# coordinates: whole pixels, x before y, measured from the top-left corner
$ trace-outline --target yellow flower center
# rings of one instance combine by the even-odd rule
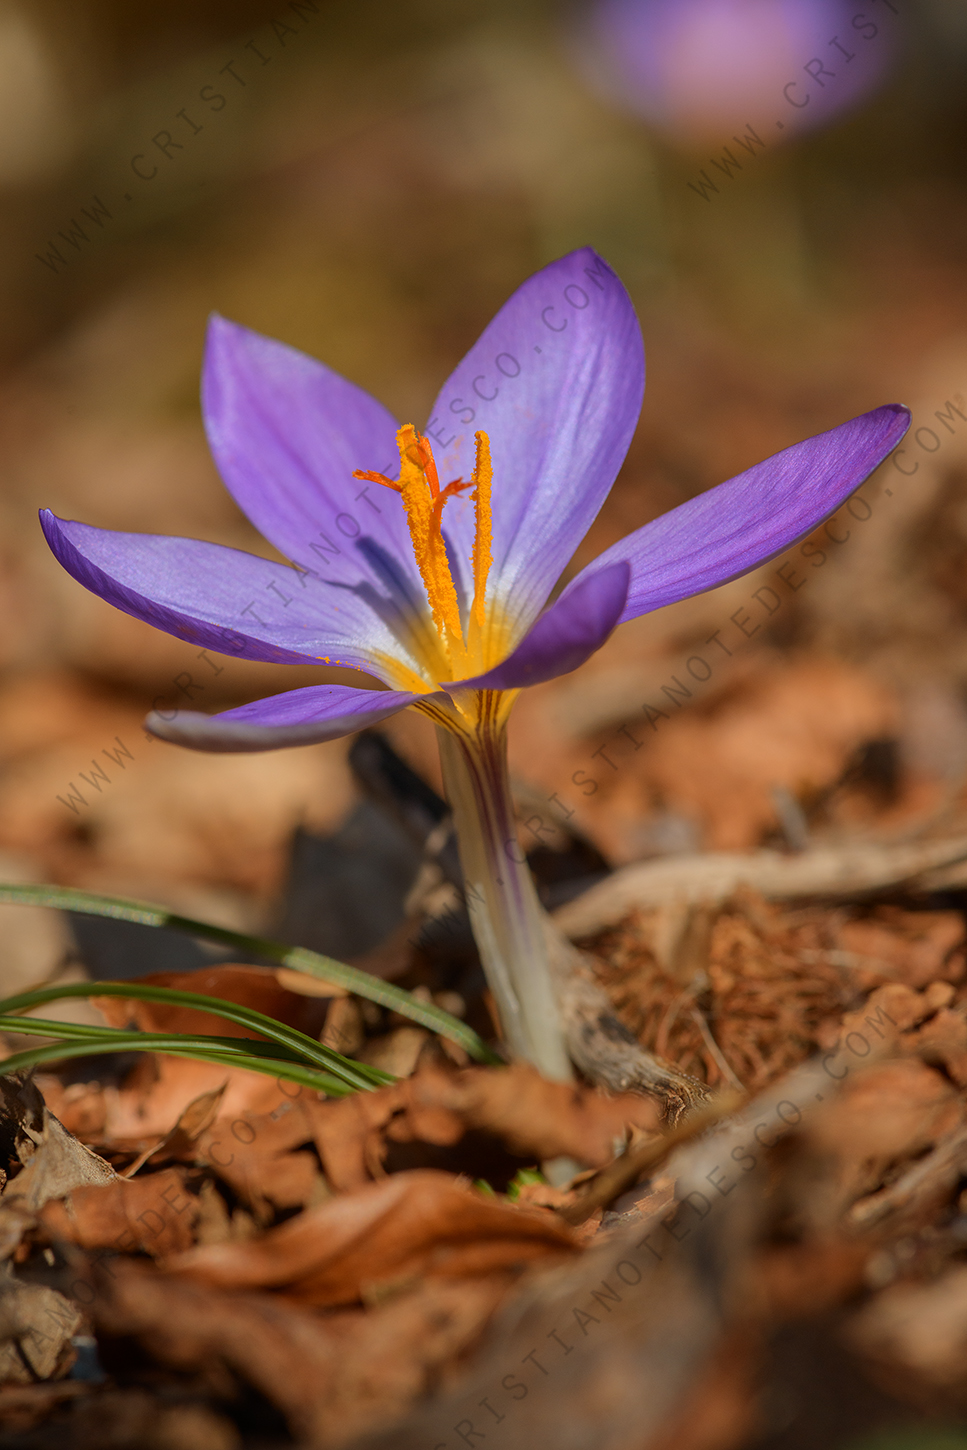
[[[470,481],[454,480],[441,488],[431,445],[410,423],[400,428],[396,436],[400,457],[400,477],[396,481],[376,472],[355,470],[354,478],[376,482],[400,494],[405,511],[414,554],[420,572],[437,638],[428,647],[413,646],[430,678],[453,681],[473,676],[496,664],[506,653],[510,630],[500,611],[486,608],[486,584],[492,562],[491,461],[489,440],[485,432],[477,432],[475,465]],[[471,559],[474,593],[465,626],[461,620],[459,603],[442,532],[443,508],[449,499],[471,489],[475,510],[475,536]],[[389,662],[396,674],[400,674],[399,662]]]

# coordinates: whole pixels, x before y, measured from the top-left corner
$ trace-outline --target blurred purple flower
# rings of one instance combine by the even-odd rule
[[[886,2],[864,12],[851,0],[598,0],[583,19],[579,60],[598,90],[626,105],[682,143],[722,143],[749,124],[774,141],[819,127],[860,103],[884,79],[893,58],[895,13]]]
[[[906,409],[889,404],[795,445],[635,531],[588,565],[543,614],[546,599],[606,498],[635,430],[644,389],[644,357],[638,321],[620,280],[592,250],[583,248],[546,267],[517,289],[443,387],[423,435],[396,422],[371,396],[296,350],[216,317],[210,327],[204,371],[204,414],[213,455],[238,505],[293,566],[192,539],[113,532],[40,514],[49,545],[73,578],[120,609],[189,642],[252,660],[349,666],[376,678],[386,689],[321,683],[213,715],[149,716],[148,729],[163,738],[206,751],[253,751],[325,740],[368,726],[410,704],[459,732],[492,692],[510,692],[573,670],[597,650],[617,624],[733,579],[778,553],[830,515],[897,443],[909,424]],[[384,488],[395,452],[403,474],[402,503]],[[459,480],[435,495],[434,444],[441,474]]]

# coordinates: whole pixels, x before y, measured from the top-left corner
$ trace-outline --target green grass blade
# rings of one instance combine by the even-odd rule
[[[22,993],[0,1001],[0,1014],[14,1014],[57,1000],[100,996],[152,1001],[170,1005],[184,1006],[208,1012],[259,1032],[271,1040],[289,1047],[303,1059],[346,1080],[351,1086],[363,1088],[381,1084],[389,1080],[376,1069],[353,1061],[325,1047],[307,1035],[253,1009],[222,999],[143,983],[105,982],[83,982],[58,985]]]
[[[242,1051],[248,1055],[262,1056],[276,1060],[294,1062],[305,1068],[306,1062],[285,1045],[271,1042],[258,1042],[251,1039],[205,1034],[142,1033],[140,1029],[127,1029],[91,1024],[72,1023],[43,1018],[0,1015],[0,1032],[58,1038],[68,1040],[85,1040],[98,1038],[110,1044],[121,1035],[127,1038],[137,1036],[139,1041],[148,1036],[165,1038],[190,1043],[213,1044],[228,1050]]]
[[[169,929],[236,948],[343,987],[349,991],[380,1004],[460,1044],[477,1061],[496,1064],[503,1062],[469,1026],[432,1004],[421,1002],[408,992],[359,969],[301,947],[293,947],[184,917],[156,906],[122,898],[105,897],[77,889],[48,885],[12,884],[0,883],[0,901],[49,907]]]
[[[238,1053],[246,1057],[266,1058],[270,1061],[294,1064],[303,1069],[310,1067],[301,1055],[286,1044],[256,1041],[252,1039],[164,1032],[146,1032],[139,1029],[121,1029],[108,1026],[69,1023],[56,1020],[16,1015],[0,1015],[0,1032],[52,1037],[62,1040],[102,1041],[105,1051],[118,1051],[117,1043],[123,1038],[126,1044],[123,1050],[158,1051],[169,1050],[154,1044],[163,1042]],[[376,1068],[367,1068],[375,1080],[353,1081],[349,1075],[327,1074],[331,1079],[341,1081],[346,1091],[369,1090],[396,1081],[392,1076]]]
[[[233,1041],[245,1043],[247,1039],[212,1039],[123,1032],[118,1029],[102,1029],[116,1032],[117,1036],[109,1041],[99,1034],[81,1039],[69,1038],[14,1054],[0,1061],[0,1075],[33,1068],[46,1062],[61,1061],[70,1058],[101,1055],[107,1052],[152,1051],[189,1059],[215,1063],[228,1069],[242,1069],[293,1082],[335,1097],[346,1096],[357,1090],[333,1076],[295,1063],[253,1054],[228,1045]]]

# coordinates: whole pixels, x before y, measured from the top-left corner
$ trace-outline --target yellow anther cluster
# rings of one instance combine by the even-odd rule
[[[377,482],[399,493],[405,510],[413,549],[432,617],[454,679],[480,668],[481,636],[487,622],[485,604],[487,578],[492,563],[491,462],[489,441],[485,432],[476,433],[476,459],[472,478],[467,482],[457,479],[441,489],[430,442],[410,424],[405,424],[396,435],[400,458],[400,479],[395,481],[375,472],[357,470],[353,477]],[[473,571],[474,593],[465,640],[459,612],[459,604],[442,533],[442,514],[446,500],[472,488],[475,507],[475,536],[471,561]]]

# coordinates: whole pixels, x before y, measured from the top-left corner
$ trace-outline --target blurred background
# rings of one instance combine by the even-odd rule
[[[958,817],[967,769],[967,8],[960,0],[612,0],[567,4],[544,0],[191,0],[49,0],[44,6],[0,0],[0,844],[5,874],[151,898],[242,927],[278,926],[296,829],[317,840],[343,828],[360,797],[344,743],[258,756],[202,756],[146,739],[139,723],[154,701],[175,709],[191,675],[195,707],[213,710],[319,679],[319,673],[214,660],[113,610],[75,584],[49,556],[35,517],[40,506],[107,528],[189,535],[268,553],[222,486],[206,451],[197,396],[205,320],[212,309],[310,352],[372,391],[400,417],[422,423],[437,388],[499,305],[529,273],[574,246],[594,244],[624,278],[641,316],[650,373],[645,408],[629,459],[575,566],[626,532],[792,442],[889,400],[911,405],[916,433],[805,559],[794,591],[766,570],[623,629],[580,673],[529,692],[514,714],[512,753],[527,846],[584,851],[597,869],[678,850],[751,847],[856,833],[894,839]],[[409,714],[385,727],[394,747],[431,785],[437,782],[433,734]],[[32,936],[29,974],[64,944]],[[704,685],[685,662],[703,652],[716,669]],[[690,699],[663,691],[674,675],[690,684]],[[642,712],[664,706],[652,731]]]

